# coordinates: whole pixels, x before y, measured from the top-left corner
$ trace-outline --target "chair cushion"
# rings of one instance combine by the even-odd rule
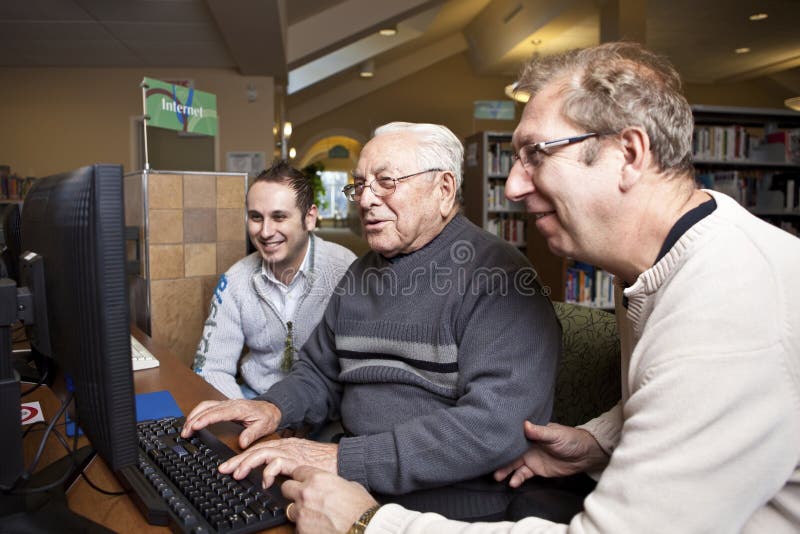
[[[563,347],[556,383],[552,421],[571,426],[581,424],[601,414],[612,407],[621,398],[620,359],[620,346],[615,316],[610,312],[571,303],[554,302],[555,311],[562,325]]]

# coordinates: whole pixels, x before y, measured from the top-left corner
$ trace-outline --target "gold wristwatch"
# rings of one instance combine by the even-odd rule
[[[380,504],[376,504],[365,511],[353,524],[349,529],[347,534],[364,534],[365,531],[368,524],[380,507]]]

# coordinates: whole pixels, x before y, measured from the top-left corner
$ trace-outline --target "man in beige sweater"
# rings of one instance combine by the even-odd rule
[[[800,240],[751,215],[728,196],[695,188],[691,155],[693,118],[674,68],[666,61],[633,43],[611,43],[530,61],[521,77],[520,88],[532,94],[513,137],[517,157],[505,189],[509,199],[523,201],[552,252],[598,265],[616,275],[622,351],[622,400],[612,410],[577,428],[526,423],[524,431],[531,444],[526,454],[494,474],[517,488],[533,477],[558,477],[583,472],[597,473],[598,484],[568,524],[558,524],[535,517],[500,524],[467,524],[374,502],[361,487],[302,466],[287,466],[283,492],[296,503],[289,510],[300,532],[360,532],[374,533],[527,532],[685,533],[704,532],[790,533],[800,531],[800,283]]]

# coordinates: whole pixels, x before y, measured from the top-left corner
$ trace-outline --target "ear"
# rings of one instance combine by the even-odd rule
[[[444,171],[437,189],[440,193],[439,206],[441,216],[445,217],[449,216],[456,201],[456,194],[457,190],[455,177],[453,173],[449,171]]]
[[[649,136],[641,127],[627,127],[620,134],[620,147],[623,153],[623,162],[622,171],[620,179],[620,190],[625,191],[630,190],[644,175],[646,170],[650,165],[652,161],[650,150]]]
[[[313,230],[316,226],[318,215],[318,211],[317,206],[312,204],[312,205],[306,214],[304,218],[304,229],[309,231]]]

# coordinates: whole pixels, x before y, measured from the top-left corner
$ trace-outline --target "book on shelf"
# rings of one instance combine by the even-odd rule
[[[523,246],[525,243],[525,220],[521,218],[513,216],[509,214],[499,214],[497,217],[488,218],[485,230],[516,246]]]
[[[487,153],[487,173],[491,175],[500,176],[507,176],[510,171],[513,152],[510,142],[496,142],[491,144]]]
[[[565,301],[593,307],[608,309],[614,307],[614,298],[613,275],[603,270],[587,264],[576,262],[573,266],[566,269]]]
[[[765,144],[776,147],[773,150],[776,158],[780,158],[787,163],[791,163],[800,164],[800,129],[779,131],[770,133],[765,136]]]
[[[773,211],[795,211],[800,209],[798,204],[800,180],[800,169],[796,172],[765,172],[754,170],[727,170],[721,171],[698,173],[695,178],[699,187],[719,191],[733,198],[744,207],[754,210]]]
[[[744,126],[696,126],[693,133],[692,148],[693,157],[697,160],[736,162],[749,162],[771,164],[800,164],[800,129],[783,130],[767,133],[763,137],[752,136]]]
[[[487,209],[490,211],[503,211],[524,212],[524,208],[520,202],[513,202],[507,199],[505,195],[505,183],[501,182],[490,183],[488,190],[487,201]]]
[[[19,200],[23,199],[25,195],[32,185],[35,178],[29,177],[24,178],[10,172],[10,168],[5,165],[0,165],[0,198],[7,200]]]
[[[696,181],[699,187],[713,190],[721,192],[733,198],[740,204],[744,206],[754,205],[756,200],[757,193],[754,186],[755,182],[748,182],[744,174],[738,170],[732,170],[730,171],[723,171],[700,173],[696,175]]]
[[[692,150],[694,158],[700,159],[726,161],[741,161],[749,159],[752,141],[750,135],[743,126],[696,126],[694,130]]]

